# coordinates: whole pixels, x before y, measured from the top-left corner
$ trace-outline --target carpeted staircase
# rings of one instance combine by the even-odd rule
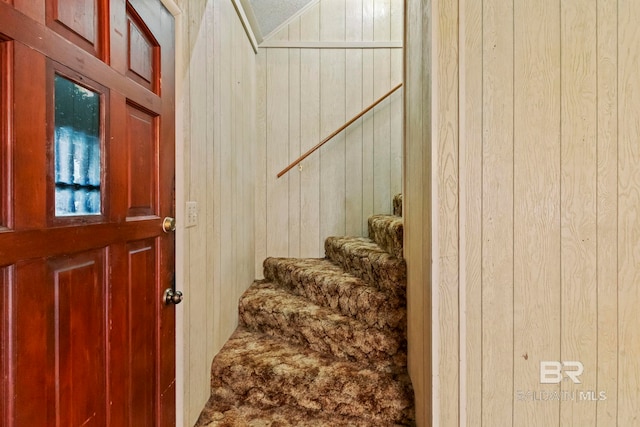
[[[195,426],[390,426],[413,425],[413,393],[406,369],[406,266],[402,258],[403,224],[401,216],[401,195],[394,197],[394,215],[375,215],[369,218],[369,237],[329,237],[325,243],[325,259],[268,258],[264,262],[264,279],[253,283],[239,301],[240,325],[213,361],[211,372],[212,393]]]

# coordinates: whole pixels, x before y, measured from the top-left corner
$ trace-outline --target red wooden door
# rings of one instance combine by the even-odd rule
[[[175,308],[162,302],[165,289],[172,286],[174,271],[174,233],[163,231],[163,219],[174,215],[174,26],[172,16],[157,0],[0,0],[0,426],[151,426],[175,424]]]

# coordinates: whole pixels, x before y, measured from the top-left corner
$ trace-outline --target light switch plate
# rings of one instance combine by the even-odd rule
[[[186,201],[186,221],[185,228],[197,226],[198,216],[198,207],[196,201]]]

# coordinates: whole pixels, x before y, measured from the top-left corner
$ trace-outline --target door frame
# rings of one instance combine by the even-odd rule
[[[184,131],[183,126],[185,122],[184,111],[183,81],[181,77],[184,73],[183,54],[184,50],[183,29],[184,22],[182,10],[175,0],[160,0],[174,18],[174,52],[175,80],[174,84],[175,96],[175,202],[174,210],[176,220],[175,243],[175,267],[176,288],[184,291],[183,282],[185,271],[184,247],[185,235],[185,216],[183,207],[185,206],[184,163]],[[186,293],[184,302],[175,306],[175,366],[176,394],[175,399],[176,427],[184,427],[184,422],[186,406],[184,397],[185,385],[185,369],[184,308],[188,303],[190,295]]]

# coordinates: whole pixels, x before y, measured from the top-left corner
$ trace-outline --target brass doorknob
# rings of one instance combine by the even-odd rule
[[[164,293],[163,300],[164,304],[167,305],[173,304],[176,305],[183,301],[183,295],[181,291],[176,291],[175,292],[173,288],[167,288]]]
[[[165,233],[167,233],[175,231],[176,227],[176,222],[175,218],[171,217],[165,217],[162,224],[162,228]]]

